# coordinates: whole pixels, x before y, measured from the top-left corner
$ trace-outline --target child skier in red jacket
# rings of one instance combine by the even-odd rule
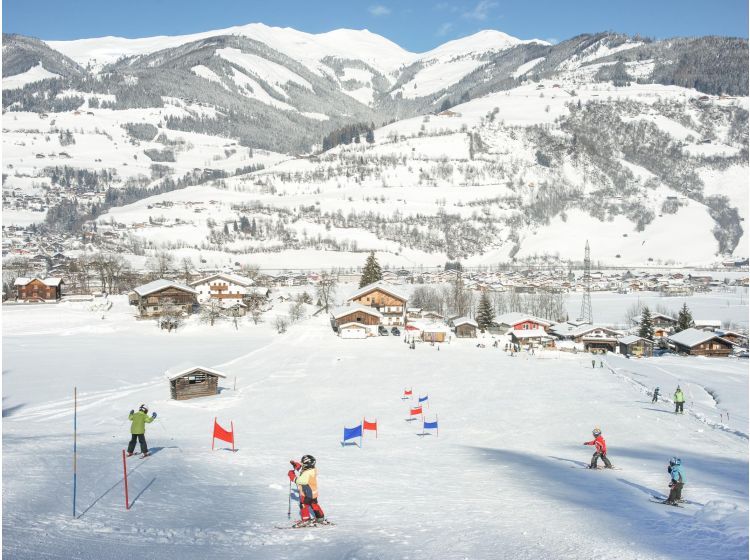
[[[612,465],[607,456],[606,442],[601,434],[601,430],[597,427],[592,432],[594,439],[583,444],[586,445],[595,445],[595,451],[592,457],[589,468],[596,469],[598,464],[598,460],[601,456],[606,468],[612,468]]]

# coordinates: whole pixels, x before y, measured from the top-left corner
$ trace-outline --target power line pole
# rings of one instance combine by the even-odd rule
[[[585,248],[584,271],[583,279],[584,291],[580,316],[578,320],[587,323],[593,323],[591,296],[591,270],[590,247],[587,239]]]

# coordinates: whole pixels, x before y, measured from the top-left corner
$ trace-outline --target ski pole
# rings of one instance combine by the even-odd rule
[[[289,483],[288,502],[288,519],[292,518],[291,517],[291,490],[292,482],[290,479]]]

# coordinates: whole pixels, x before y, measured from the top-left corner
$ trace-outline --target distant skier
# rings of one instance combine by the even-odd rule
[[[137,440],[140,445],[140,452],[147,457],[149,453],[145,437],[145,423],[151,423],[157,417],[157,413],[153,412],[151,416],[148,416],[148,409],[145,404],[141,404],[139,408],[138,412],[130,411],[128,419],[131,420],[131,438],[127,450],[127,456],[132,456],[136,445]]]
[[[303,455],[299,462],[290,459],[290,463],[294,468],[288,471],[289,480],[297,484],[300,504],[300,513],[301,519],[298,525],[305,525],[311,523],[310,507],[312,508],[315,518],[315,523],[325,523],[325,518],[324,513],[318,502],[317,471],[315,467],[316,463],[316,459],[310,455]]]
[[[684,395],[679,385],[678,385],[676,390],[674,394],[675,413],[679,413],[683,414],[684,412],[683,408],[685,400]]]
[[[594,439],[583,444],[584,445],[595,445],[595,451],[592,457],[589,468],[594,469],[598,468],[598,459],[601,458],[605,464],[605,468],[612,468],[612,465],[607,456],[606,442],[601,434],[601,430],[596,426],[592,432]]]
[[[666,501],[667,504],[674,505],[681,500],[681,493],[686,480],[681,464],[681,459],[677,457],[672,457],[669,462],[668,471],[671,476],[669,485],[670,491],[669,495]]]
[[[659,395],[659,392],[660,390],[658,386],[653,391],[652,403],[657,403]]]
[[[600,364],[600,368],[603,368],[603,362],[601,359],[599,363]]]
[[[592,359],[592,368],[596,368],[595,367],[596,360],[594,359]]]

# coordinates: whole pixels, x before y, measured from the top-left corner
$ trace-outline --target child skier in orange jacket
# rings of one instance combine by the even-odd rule
[[[325,523],[325,518],[324,513],[317,500],[318,496],[316,462],[315,458],[310,455],[305,455],[301,458],[299,463],[295,461],[290,461],[294,469],[288,471],[289,480],[297,484],[299,496],[301,520],[299,524],[306,524],[311,523],[310,508],[314,511],[316,523]]]

